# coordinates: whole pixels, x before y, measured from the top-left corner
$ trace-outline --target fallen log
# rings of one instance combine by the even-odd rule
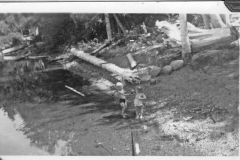
[[[231,43],[239,38],[239,34],[235,27],[231,26],[231,27],[222,28],[222,30],[218,32],[213,31],[212,35],[206,38],[200,39],[193,39],[191,40],[191,44],[192,52],[195,53],[204,50],[208,49],[212,49],[220,47],[227,45]]]
[[[98,54],[100,54],[116,46],[128,38],[130,37],[128,36],[126,37],[121,39],[113,43],[109,46],[105,48],[98,52]]]
[[[235,27],[231,26],[227,27],[214,29],[210,30],[196,29],[192,24],[188,23],[188,27],[189,31],[191,29],[200,32],[194,32],[188,34],[190,39],[191,47],[193,53],[208,49],[213,49],[221,46],[228,45],[239,38],[239,34]],[[177,42],[179,44],[181,44],[180,30],[174,25],[171,24],[167,22],[156,22],[156,24],[164,33],[168,35],[170,40]]]
[[[2,53],[3,55],[8,53],[22,49],[28,46],[26,45],[17,45],[19,46],[14,46],[14,47],[3,50]]]
[[[102,68],[110,72],[118,75],[124,79],[131,83],[139,83],[139,77],[137,73],[133,71],[128,69],[124,69],[117,66],[115,64],[109,63],[105,61],[94,56],[92,56],[83,52],[84,51],[78,51],[77,49],[73,48],[71,49],[71,53],[79,58],[92,64]],[[65,67],[70,67],[69,65]]]

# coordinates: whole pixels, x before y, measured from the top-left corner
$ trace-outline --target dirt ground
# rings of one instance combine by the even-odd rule
[[[140,138],[140,155],[145,156],[149,155],[154,156],[238,156],[239,154],[239,68],[238,55],[235,59],[228,59],[216,65],[209,65],[207,69],[192,70],[191,66],[186,66],[166,76],[162,75],[158,76],[158,83],[152,86],[148,83],[142,84],[144,91],[147,96],[145,111],[143,120],[136,120],[133,104],[133,96],[128,97],[127,119],[123,119],[120,114],[121,110],[119,106],[114,103],[114,98],[108,95],[102,94],[90,94],[85,98],[63,88],[67,81],[52,81],[58,90],[54,92],[54,98],[38,98],[35,103],[14,101],[2,100],[1,107],[8,115],[14,119],[14,114],[20,114],[25,123],[20,129],[31,141],[31,145],[42,149],[54,155],[101,155],[132,156],[131,135],[131,130],[137,130]],[[81,89],[81,84],[75,83],[75,89]],[[132,88],[130,87],[125,89],[129,92]]]

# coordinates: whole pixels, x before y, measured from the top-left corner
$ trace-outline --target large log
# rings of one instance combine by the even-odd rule
[[[228,27],[214,29],[210,30],[198,29],[194,26],[188,22],[188,26],[187,24],[189,30],[192,30],[192,32],[189,31],[189,37],[191,45],[192,52],[198,52],[202,50],[211,49],[226,45],[228,45],[239,38],[239,34],[235,27],[230,26]],[[156,25],[166,34],[170,37],[169,39],[176,42],[181,44],[180,33],[179,29],[176,26],[166,22],[156,22]]]
[[[239,34],[235,27],[231,26],[232,27],[221,28],[221,30],[219,32],[213,31],[209,37],[201,39],[193,39],[191,40],[192,52],[195,53],[204,50],[209,49],[213,49],[217,48],[221,46],[228,45],[239,38]]]
[[[71,49],[71,53],[79,58],[92,64],[102,68],[110,72],[118,75],[124,79],[131,83],[139,83],[139,78],[138,74],[134,71],[128,69],[124,69],[117,66],[115,64],[109,63],[105,61],[94,56],[88,55],[90,54],[85,53],[82,51],[78,51],[77,49],[73,48]]]

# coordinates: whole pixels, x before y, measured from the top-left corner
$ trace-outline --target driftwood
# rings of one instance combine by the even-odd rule
[[[100,54],[116,46],[128,38],[130,36],[123,38],[111,44],[110,46],[106,47],[105,48],[98,52],[98,54]]]
[[[134,69],[137,65],[137,63],[133,58],[131,54],[132,53],[130,53],[126,55],[129,61],[131,68],[132,69]]]
[[[133,71],[126,69],[121,68],[115,65],[116,64],[109,63],[105,61],[94,56],[92,56],[88,54],[78,50],[74,48],[72,48],[71,51],[71,53],[79,58],[88,62],[92,64],[102,68],[112,73],[116,74],[121,77],[125,80],[126,80],[131,83],[138,83],[139,81],[139,79],[138,74]],[[65,67],[70,67],[69,65]]]
[[[48,56],[34,56],[25,55],[21,56],[3,56],[3,60],[8,61],[14,61],[29,60],[33,60],[46,58]]]
[[[110,45],[111,45],[112,41],[110,40],[111,41],[106,41],[108,42],[104,44],[97,49],[92,52],[91,54],[93,55],[105,48]]]
[[[73,88],[66,85],[65,86],[65,87],[78,94],[84,97],[86,96],[82,93],[74,89]]]
[[[14,46],[14,47],[3,50],[2,53],[3,55],[8,53],[22,49],[28,46],[26,45],[17,45],[19,46]]]

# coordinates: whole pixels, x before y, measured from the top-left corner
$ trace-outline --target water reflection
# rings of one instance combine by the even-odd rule
[[[0,109],[0,137],[1,135],[0,142],[0,154],[3,155],[50,155],[46,151],[38,149],[39,148],[30,145],[30,139],[27,138],[23,133],[24,132],[17,130],[20,128],[21,128],[24,123],[22,119],[18,116],[14,116],[14,121],[10,120],[6,114],[7,113],[2,110],[4,109]]]
[[[72,142],[74,135],[74,131],[70,132],[53,130],[53,131],[48,127],[49,125],[43,127],[38,125],[39,122],[35,121],[32,123],[25,123],[21,116],[16,109],[8,109],[7,112],[3,110],[9,107],[5,107],[0,109],[0,123],[1,121],[0,128],[0,155],[74,155],[74,152],[72,150]],[[31,126],[31,128],[27,127]]]

